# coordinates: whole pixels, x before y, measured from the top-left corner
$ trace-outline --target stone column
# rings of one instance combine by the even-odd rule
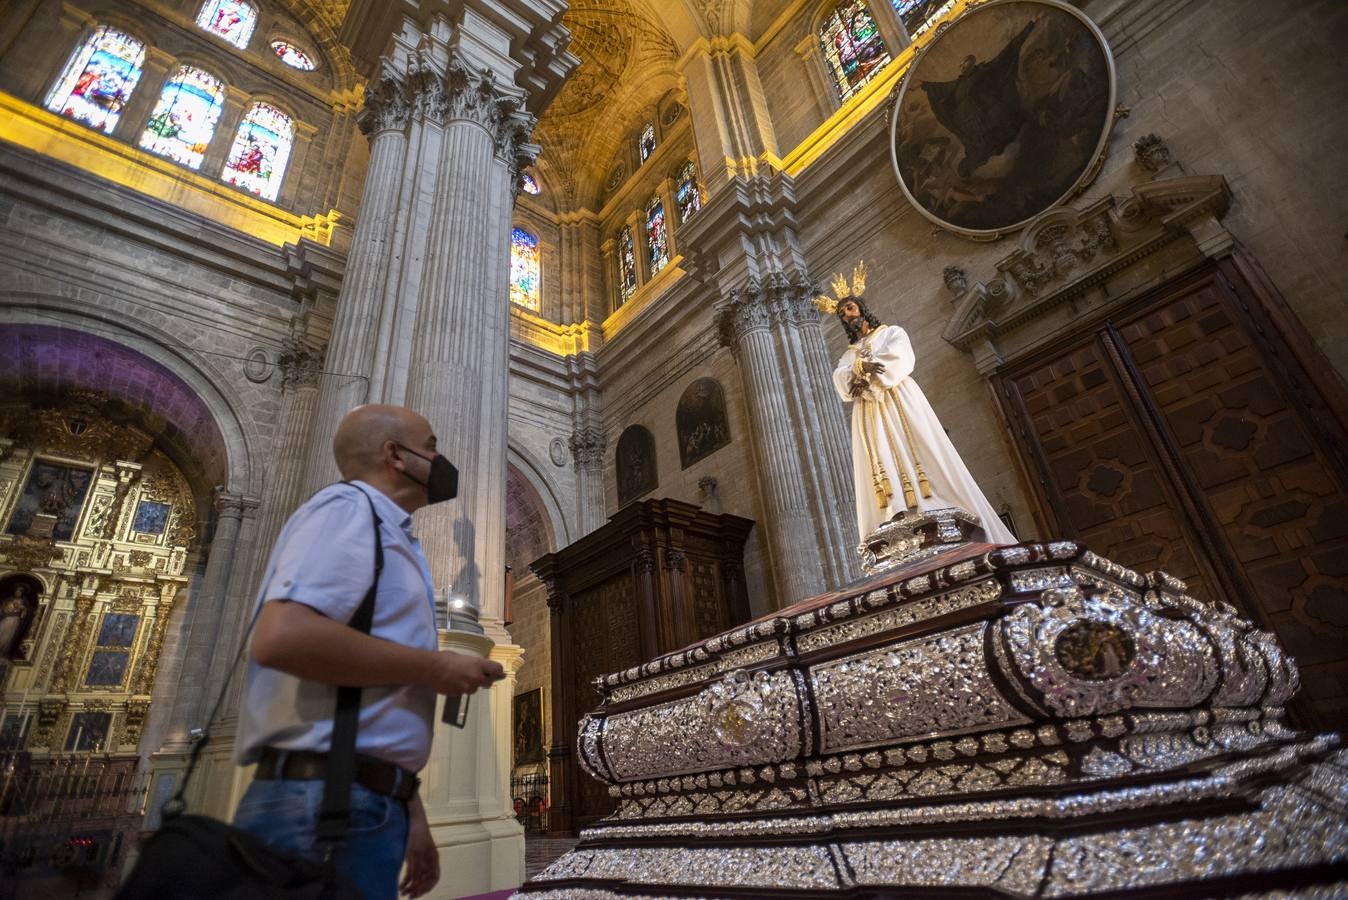
[[[734,352],[744,384],[763,511],[760,527],[765,528],[779,603],[783,605],[836,588],[850,581],[855,573],[852,493],[850,486],[851,463],[841,409],[833,389],[818,314],[812,304],[815,289],[802,275],[791,281],[779,273],[762,280],[751,278],[718,306],[717,321],[721,342]]]
[[[608,237],[600,246],[604,269],[604,292],[602,297],[591,301],[597,308],[597,319],[602,322],[610,313],[621,305],[621,281],[616,252],[617,241],[615,237]]]
[[[236,568],[236,559],[240,532],[246,512],[256,508],[257,500],[218,488],[216,498],[217,519],[207,558],[205,572],[195,596],[189,599],[183,638],[182,664],[168,724],[164,752],[183,752],[189,744],[191,729],[203,726],[212,700],[207,695],[212,667],[227,668],[234,647],[224,648],[221,631],[227,598]]]
[[[602,429],[588,425],[577,429],[570,437],[569,442],[577,478],[578,520],[580,524],[580,537],[594,531],[606,522],[605,479],[605,469],[607,438]]]
[[[703,176],[710,194],[714,194],[765,152],[775,158],[778,154],[776,139],[751,43],[740,34],[698,41],[681,60],[680,69],[686,81],[690,112]]]
[[[176,68],[176,60],[170,55],[155,47],[147,47],[140,77],[130,99],[122,108],[114,135],[137,147],[150,115],[162,92],[171,68]]]
[[[509,316],[507,288],[511,213],[522,171],[539,149],[528,142],[536,114],[580,61],[566,52],[561,0],[467,0],[449,5],[354,3],[345,25],[357,56],[375,62],[360,123],[371,139],[371,160],[324,366],[316,413],[307,459],[310,489],[332,480],[331,439],[341,416],[360,402],[404,404],[428,416],[443,452],[460,470],[460,498],[419,512],[416,527],[426,551],[437,593],[452,592],[467,601],[467,616],[441,637],[452,649],[508,656],[512,651],[502,622],[503,602]],[[500,747],[509,743],[508,685],[476,697],[466,729],[438,726],[434,752],[454,774],[433,776],[422,794],[441,852],[442,881],[434,896],[458,896],[518,885],[524,841],[517,823],[505,814],[509,770],[501,767]],[[366,53],[378,38],[363,23],[397,19],[382,49]]]
[[[412,113],[411,85],[392,63],[367,89],[364,108],[357,122],[370,141],[370,154],[359,212],[338,300],[325,364],[330,375],[322,380],[305,467],[307,492],[312,492],[339,477],[330,446],[339,420],[353,407],[379,397],[371,392],[371,374],[377,341],[388,337],[380,332],[380,309],[385,306],[385,283],[393,254],[393,229],[401,196],[398,186],[404,182],[409,140],[406,132]]]
[[[607,311],[607,297],[604,293],[605,277],[599,261],[599,225],[597,217],[589,211],[567,212],[558,217],[559,231],[559,273],[562,288],[558,292],[560,303],[557,321],[563,324],[579,323],[591,319],[601,322]]]
[[[512,749],[509,740],[496,740],[498,733],[509,733],[515,676],[523,662],[523,650],[517,646],[493,644],[489,637],[461,628],[440,633],[440,648],[477,656],[486,656],[503,664],[508,678],[469,697],[468,720],[463,728],[438,725],[430,761],[422,773],[422,794],[435,843],[440,849],[441,880],[433,897],[462,897],[518,885],[523,881],[523,830],[514,815],[508,789]]]
[[[250,94],[232,86],[226,85],[223,108],[198,172],[212,178],[218,178],[222,173],[244,114],[250,102]]]

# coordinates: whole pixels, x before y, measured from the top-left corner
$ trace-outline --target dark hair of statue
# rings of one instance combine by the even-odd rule
[[[863,320],[870,326],[871,330],[878,329],[882,324],[878,318],[870,312],[867,306],[860,296],[851,296],[839,301],[838,308],[835,312],[847,335],[849,344],[855,344],[860,337],[860,325]],[[856,302],[862,317],[850,325],[842,316],[842,306],[848,302]]]

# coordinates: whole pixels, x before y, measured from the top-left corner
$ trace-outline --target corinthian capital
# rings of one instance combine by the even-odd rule
[[[358,124],[362,132],[372,137],[384,131],[404,129],[408,123],[413,111],[413,98],[410,85],[405,77],[393,71],[386,60],[379,77],[366,87],[363,107],[358,117]]]
[[[819,323],[818,313],[811,300],[819,291],[803,272],[796,271],[790,275],[780,272],[769,273],[761,279],[750,276],[742,287],[731,290],[724,300],[716,306],[716,323],[721,344],[736,350],[745,336],[754,332],[781,326],[799,326]]]
[[[602,469],[607,443],[606,434],[599,428],[586,427],[579,429],[570,436],[568,443],[575,462],[576,469]]]

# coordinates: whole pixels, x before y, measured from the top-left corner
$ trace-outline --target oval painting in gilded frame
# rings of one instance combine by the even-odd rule
[[[917,57],[901,83],[891,117],[891,159],[904,194],[922,214],[944,228],[974,238],[991,239],[1022,226],[1079,191],[1096,172],[1114,121],[1115,83],[1113,59],[1102,33],[1082,12],[1056,0],[995,0],[971,9],[937,33]]]

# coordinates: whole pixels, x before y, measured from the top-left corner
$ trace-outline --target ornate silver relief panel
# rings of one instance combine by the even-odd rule
[[[970,729],[996,727],[1030,721],[1005,702],[991,680],[983,649],[984,622],[959,629],[853,655],[813,667],[810,672],[820,720],[820,752],[833,752],[905,739],[958,733]]]

